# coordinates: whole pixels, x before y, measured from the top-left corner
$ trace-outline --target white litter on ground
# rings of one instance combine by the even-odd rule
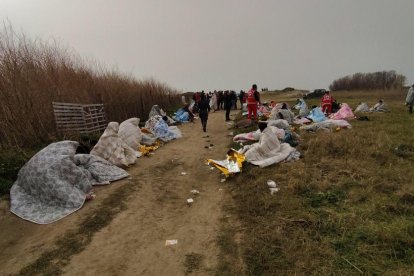
[[[178,244],[178,240],[166,240],[165,245],[165,246],[169,246],[176,245]]]

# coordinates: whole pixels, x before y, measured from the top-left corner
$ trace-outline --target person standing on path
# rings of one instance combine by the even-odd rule
[[[257,105],[260,104],[260,96],[258,91],[257,90],[257,85],[255,84],[253,84],[251,89],[248,91],[247,96],[248,117],[248,119],[251,119],[253,114],[254,121],[255,120],[257,120]]]
[[[413,84],[408,91],[405,102],[406,102],[406,104],[409,108],[409,112],[411,115],[413,111],[414,99],[414,84]]]
[[[230,111],[233,105],[233,100],[231,96],[229,91],[225,91],[224,94],[224,107],[226,111],[226,121],[230,121]]]
[[[199,104],[199,117],[200,117],[203,130],[205,133],[207,130],[207,126],[208,114],[210,110],[210,104],[207,96],[203,93],[202,92]]]
[[[323,97],[322,98],[321,109],[322,107],[322,112],[326,114],[331,114],[332,112],[332,103],[334,102],[334,98],[331,96],[329,91],[326,91]]]
[[[245,92],[242,90],[241,90],[238,97],[239,97],[240,102],[241,110],[243,109],[243,105],[245,101]]]

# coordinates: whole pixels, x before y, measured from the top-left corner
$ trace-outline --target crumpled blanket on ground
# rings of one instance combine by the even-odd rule
[[[54,222],[72,213],[81,208],[85,200],[93,185],[101,185],[127,177],[128,173],[105,160],[97,156],[82,154],[75,155],[78,143],[74,141],[64,141],[51,144],[39,152],[28,161],[20,170],[16,181],[13,185],[10,192],[11,202],[11,212],[24,219],[39,224],[46,224]]]
[[[316,107],[311,110],[309,116],[308,114],[307,118],[312,120],[314,122],[321,122],[327,119],[322,111],[323,110],[319,107]]]
[[[293,123],[295,125],[302,125],[312,123],[312,121],[307,118],[303,117],[301,118],[296,118]]]
[[[257,141],[260,139],[262,132],[261,134],[260,130],[256,130],[258,131],[255,131],[247,133],[243,133],[236,135],[233,139],[234,142],[240,142]],[[285,138],[285,130],[272,126],[268,126],[277,137],[282,140]]]
[[[119,127],[118,136],[128,145],[134,150],[138,150],[142,139],[142,135],[141,131],[139,127],[139,123],[140,119],[138,118],[131,118],[121,123]]]
[[[329,119],[324,121],[303,126],[300,127],[301,130],[309,131],[313,131],[322,130],[329,131],[333,129],[342,128],[346,129],[347,128],[352,128],[352,126],[345,120],[337,120]]]
[[[107,127],[103,134],[100,138],[98,142],[91,151],[90,154],[98,156],[102,158],[119,167],[127,167],[130,165],[135,163],[139,153],[126,144],[118,135],[119,128],[119,124],[116,122],[110,122]]]
[[[268,126],[274,126],[278,128],[286,130],[290,128],[289,122],[283,119],[275,119],[277,120],[273,120],[263,121],[266,122]]]
[[[356,118],[348,104],[342,102],[341,107],[337,112],[330,115],[329,117],[330,119],[339,120],[347,120],[354,119]]]
[[[263,168],[282,161],[286,159],[293,152],[297,150],[286,143],[281,144],[277,138],[269,127],[267,127],[263,131],[259,142],[252,145],[246,145],[240,152],[246,156],[246,161]]]
[[[368,107],[367,103],[363,102],[361,102],[354,111],[356,113],[361,112],[359,113],[370,112],[369,105]]]

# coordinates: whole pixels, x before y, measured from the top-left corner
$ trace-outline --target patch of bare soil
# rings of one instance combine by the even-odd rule
[[[106,187],[96,188],[97,199],[86,203],[81,210],[55,223],[48,225],[36,225],[16,217],[9,212],[7,201],[0,204],[0,264],[0,274],[14,274],[35,261],[40,255],[56,246],[56,239],[63,236],[70,230],[78,229],[84,218],[100,212],[98,206],[118,188],[123,185],[136,185],[137,189],[131,189],[125,204],[125,209],[115,215],[111,222],[93,235],[92,239],[82,251],[72,257],[67,265],[61,268],[66,275],[182,275],[189,273],[196,275],[214,274],[218,262],[219,250],[216,243],[218,232],[220,227],[219,218],[223,216],[222,205],[227,197],[220,181],[221,177],[217,170],[212,171],[205,163],[206,158],[224,159],[229,139],[223,112],[210,113],[207,136],[202,132],[200,121],[180,126],[184,138],[173,141],[156,151],[153,156],[140,158],[135,166],[128,170],[132,178],[114,183]],[[165,240],[178,239],[178,244],[165,247]],[[189,207],[186,201],[190,197],[195,202]],[[194,189],[201,191],[198,196],[189,192]]]

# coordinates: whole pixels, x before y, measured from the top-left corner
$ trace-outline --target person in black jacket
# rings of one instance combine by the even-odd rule
[[[210,110],[210,106],[208,98],[203,92],[201,95],[201,98],[199,104],[199,117],[200,117],[203,130],[205,133],[207,130],[207,126],[208,114]]]
[[[230,121],[230,111],[233,105],[233,99],[229,91],[225,91],[224,96],[224,107],[226,111],[226,121]]]

